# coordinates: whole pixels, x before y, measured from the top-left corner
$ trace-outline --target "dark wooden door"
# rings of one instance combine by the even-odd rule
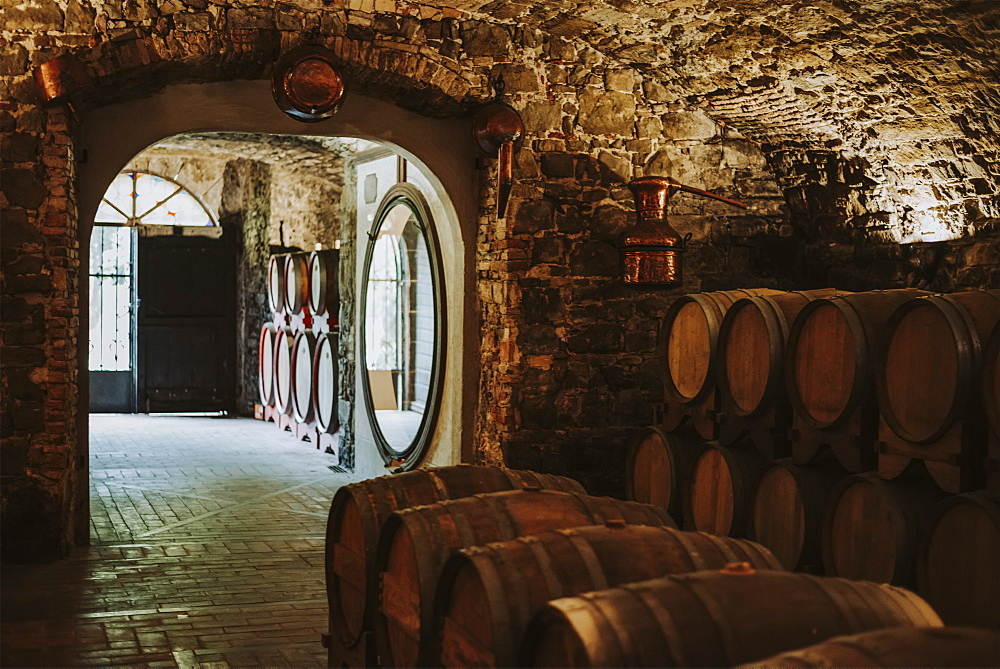
[[[138,320],[138,410],[146,412],[190,412],[233,411],[235,403],[236,330],[235,323],[235,247],[225,235],[219,239],[195,236],[141,237],[139,241],[137,290],[139,299]]]

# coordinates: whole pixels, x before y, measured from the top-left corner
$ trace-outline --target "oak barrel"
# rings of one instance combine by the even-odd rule
[[[284,310],[285,300],[284,269],[285,259],[288,254],[280,254],[270,256],[268,267],[267,282],[267,292],[268,304],[272,312],[276,313]]]
[[[683,295],[674,301],[661,322],[659,344],[665,394],[666,400],[685,404],[702,400],[715,388],[716,378],[715,366],[719,327],[727,310],[736,300],[746,297],[775,294],[782,292],[770,289],[742,289],[736,290],[709,292]]]
[[[318,335],[312,364],[313,402],[313,412],[319,431],[326,433],[336,432],[339,426],[338,410],[339,400],[339,376],[338,353],[339,340],[337,333],[326,333]]]
[[[258,355],[258,385],[260,404],[267,406],[273,406],[275,402],[274,387],[274,377],[275,344],[277,329],[275,323],[267,322],[262,327],[259,338]]]
[[[1000,289],[928,296],[908,301],[897,308],[887,325],[877,376],[878,397],[881,414],[892,432],[910,443],[928,444],[940,438],[957,419],[973,418],[977,414],[983,343],[1000,318]]]
[[[795,437],[792,458],[803,465],[824,450],[822,444],[827,444],[845,467],[855,473],[876,468],[874,443],[878,432],[878,408],[875,390],[875,371],[879,345],[889,318],[902,303],[930,293],[913,289],[863,291],[818,299],[806,305],[791,324],[785,353],[785,378],[788,396],[795,414],[793,424]]]
[[[627,457],[626,470],[626,496],[632,500],[655,505],[665,509],[675,518],[683,518],[684,492],[690,471],[697,457],[704,448],[704,442],[694,437],[676,433],[667,433],[657,427],[647,427],[642,430],[631,443]]]
[[[445,667],[482,666],[499,667],[516,666],[516,647],[532,614],[548,600],[677,573],[721,568],[734,561],[744,561],[759,569],[781,569],[779,561],[765,548],[752,542],[662,527],[615,524],[566,529],[465,549],[453,553],[443,567],[435,595],[432,665]]]
[[[768,408],[774,403],[786,401],[783,367],[785,344],[790,327],[796,316],[810,301],[844,293],[831,288],[809,291],[799,291],[748,297],[736,301],[727,311],[720,327],[718,344],[719,364],[718,384],[722,396],[724,410],[739,416],[751,416]]]
[[[316,337],[311,330],[305,330],[296,334],[292,347],[291,372],[291,389],[293,414],[296,421],[300,423],[307,423],[313,420],[313,370],[314,353],[316,346]]]
[[[519,489],[527,485],[550,489],[584,493],[584,489],[577,481],[564,477],[492,466],[457,465],[448,467],[421,469],[362,481],[341,487],[332,500],[328,518],[326,540],[326,579],[332,633],[346,646],[354,646],[359,640],[363,632],[370,629],[378,592],[376,585],[375,555],[379,534],[386,519],[396,510],[487,492]]]
[[[309,287],[308,256],[304,253],[292,253],[286,257],[284,267],[285,306],[289,313],[298,313],[309,305]]]
[[[331,249],[314,251],[309,255],[307,268],[309,277],[309,306],[312,313],[320,315],[330,313],[336,317],[339,307],[339,251]]]
[[[986,475],[986,490],[993,499],[1000,501],[1000,322],[994,328],[984,352],[983,379],[982,396],[990,433],[988,442],[987,459],[985,463]]]
[[[1000,505],[979,491],[950,497],[941,502],[932,512],[922,540],[917,567],[919,592],[935,609],[948,625],[969,625],[997,630],[1000,626]],[[1000,654],[995,659],[1000,663]]]
[[[778,571],[731,573],[726,570],[673,575],[550,601],[530,621],[519,651],[519,666],[599,667],[730,666],[809,645],[837,636],[897,626],[940,626],[942,622],[926,602],[904,589],[872,583]]]
[[[742,537],[746,532],[746,519],[756,480],[766,461],[757,453],[747,439],[734,446],[726,447],[714,442],[708,442],[696,460],[690,474],[686,492],[685,517],[685,528],[723,536]]]
[[[882,480],[872,471],[849,476],[840,481],[831,493],[823,524],[822,537],[823,561],[826,575],[902,585],[911,584],[919,539],[931,509],[944,496],[930,481]]]
[[[382,666],[426,666],[433,648],[433,598],[442,565],[453,550],[558,529],[616,521],[637,524],[673,526],[673,521],[665,510],[650,505],[582,494],[535,489],[481,494],[396,512],[385,522],[376,553],[376,568],[381,588],[381,606],[375,617],[374,634]]]
[[[897,627],[832,638],[822,643],[741,665],[741,669],[773,667],[983,667],[995,666],[1000,660],[1000,632],[960,627]]]
[[[836,462],[819,463],[809,466],[796,465],[789,457],[769,462],[759,475],[752,498],[748,519],[748,537],[768,548],[787,570],[795,570],[822,564],[821,531],[824,511],[830,494],[837,482],[847,474]]]
[[[292,359],[295,336],[291,328],[283,327],[278,327],[275,337],[274,362],[274,382],[275,406],[280,414],[288,415],[292,414]]]

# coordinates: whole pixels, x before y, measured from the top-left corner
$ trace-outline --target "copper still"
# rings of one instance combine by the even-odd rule
[[[523,122],[517,111],[507,104],[498,101],[486,105],[478,110],[473,120],[473,136],[482,151],[487,155],[498,155],[497,198],[497,219],[504,218],[507,204],[513,185],[513,163],[515,150],[523,143],[524,127]]]
[[[670,196],[677,191],[684,191],[714,199],[746,209],[746,204],[680,183],[670,177],[644,177],[629,182],[628,186],[634,195],[637,223],[622,235],[622,253],[624,264],[624,282],[629,285],[676,286],[682,282],[682,258],[690,233],[683,237],[669,225],[666,209]]]

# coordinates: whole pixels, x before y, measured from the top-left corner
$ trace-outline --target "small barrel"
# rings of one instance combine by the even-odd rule
[[[849,476],[840,481],[831,493],[822,531],[823,561],[826,575],[902,585],[911,585],[919,538],[931,509],[943,496],[930,481],[882,480],[872,471]]]
[[[896,627],[829,639],[822,643],[740,665],[741,669],[781,667],[994,667],[1000,660],[1000,632],[958,627]]]
[[[288,255],[285,260],[284,269],[285,306],[288,312],[292,314],[298,313],[309,305],[309,287],[308,256],[304,253],[294,253]]]
[[[997,630],[1000,626],[1000,505],[979,491],[945,498],[931,513],[921,546],[917,567],[919,591],[949,625],[969,625]],[[994,659],[1000,663],[1000,653]]]
[[[769,289],[744,289],[683,295],[673,302],[663,319],[660,328],[659,347],[666,401],[686,404],[701,401],[716,387],[716,352],[719,328],[726,312],[735,301],[745,297],[776,294],[783,291]]]
[[[285,301],[285,294],[284,271],[285,260],[288,254],[278,254],[270,256],[268,267],[267,282],[267,290],[268,304],[272,312],[277,313],[284,309]]]
[[[665,509],[675,518],[683,518],[684,492],[690,471],[697,457],[704,448],[704,442],[697,438],[676,433],[667,433],[656,427],[646,427],[633,441],[628,452],[626,468],[626,496],[632,500],[655,505]]]
[[[275,344],[277,327],[274,323],[268,322],[263,325],[260,333],[258,351],[258,385],[260,404],[267,406],[274,406],[275,401],[274,386],[274,377]]]
[[[1000,323],[994,326],[993,331],[984,350],[983,367],[982,393],[984,404],[984,409],[989,422],[990,428],[995,438],[1000,441]],[[1000,458],[1000,453],[995,456]]]
[[[365,631],[370,629],[378,592],[375,582],[374,559],[380,531],[386,519],[396,510],[487,492],[519,489],[527,485],[548,489],[585,493],[584,489],[577,481],[564,477],[492,466],[457,465],[448,467],[415,470],[399,474],[371,479],[343,486],[335,494],[330,506],[326,538],[326,580],[332,629],[345,647],[355,646]]]
[[[902,439],[915,444],[930,444],[944,435],[958,419],[978,419],[978,399],[983,358],[981,347],[1000,318],[1000,289],[923,297],[905,302],[895,311],[887,325],[876,378],[880,413],[892,432]]]
[[[844,469],[831,462],[807,466],[796,465],[790,458],[769,462],[760,473],[753,495],[748,518],[748,537],[767,547],[787,570],[796,570],[822,563],[822,555],[820,538],[824,511],[830,494],[836,483],[846,475]]]
[[[904,589],[879,584],[777,571],[742,572],[726,570],[673,575],[551,601],[541,608],[529,624],[520,648],[518,667],[659,667],[730,666],[813,644],[836,636],[898,626],[942,626],[939,618],[925,601]]]
[[[723,536],[742,537],[746,532],[746,520],[756,480],[766,461],[757,453],[748,440],[731,447],[722,446],[716,442],[709,442],[698,457],[691,471],[687,492],[687,503],[685,507],[685,528]]]
[[[325,333],[319,335],[317,339],[312,367],[313,401],[313,412],[319,430],[324,433],[335,433],[339,427],[338,410],[339,377],[338,352],[338,335],[334,333]]]
[[[316,346],[316,336],[309,330],[305,330],[296,334],[293,344],[291,364],[291,387],[293,415],[297,423],[307,423],[313,421],[313,370],[314,354]]]
[[[293,409],[292,404],[292,360],[295,336],[293,331],[286,327],[279,327],[275,336],[274,363],[274,384],[275,406],[282,415],[290,415]]]
[[[786,355],[786,380],[789,398],[797,414],[808,423],[820,429],[835,428],[850,417],[855,409],[876,405],[874,386],[877,345],[881,338],[886,324],[896,308],[905,302],[931,293],[910,289],[853,293],[814,300],[805,306],[790,327]]]
[[[433,666],[458,667],[516,667],[516,647],[531,616],[548,600],[677,573],[718,569],[733,561],[749,562],[756,569],[781,569],[779,562],[763,547],[752,542],[693,532],[683,532],[665,527],[613,525],[571,528],[465,549],[453,553],[442,570],[435,596]]]
[[[319,250],[311,252],[308,259],[309,289],[309,306],[312,313],[318,315],[331,314],[336,317],[339,307],[339,270],[338,266],[339,254],[338,250]]]
[[[665,510],[650,505],[582,494],[534,489],[483,494],[400,511],[388,517],[380,537],[375,559],[381,587],[381,606],[375,620],[375,640],[382,666],[427,666],[433,651],[433,597],[440,570],[450,553],[456,549],[564,528],[616,521],[632,524],[673,525],[673,521]]]
[[[831,289],[822,289],[743,298],[733,304],[726,313],[719,330],[719,368],[718,383],[725,410],[741,417],[749,417],[765,410],[777,402],[786,402],[783,367],[785,344],[790,326],[798,314],[810,301],[844,293]]]

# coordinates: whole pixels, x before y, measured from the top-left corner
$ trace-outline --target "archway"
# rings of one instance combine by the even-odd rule
[[[141,150],[164,138],[183,133],[228,132],[363,138],[387,146],[418,168],[420,185],[434,214],[446,287],[443,309],[449,325],[442,349],[445,353],[442,400],[432,447],[425,461],[441,464],[456,462],[470,451],[478,378],[478,324],[467,315],[475,312],[474,267],[477,180],[472,144],[466,119],[431,119],[351,91],[338,115],[321,124],[302,124],[283,116],[274,104],[266,80],[173,85],[150,97],[87,110],[81,117],[79,148],[88,158],[79,168],[79,231],[82,268],[88,267],[88,246],[95,210],[110,180]],[[88,452],[88,391],[86,337],[81,337],[79,357],[78,462],[85,463]],[[76,537],[80,544],[86,536],[87,480],[82,476],[77,491]],[[375,475],[386,472],[378,457],[361,457],[352,465],[360,475]],[[356,431],[357,454],[368,453],[370,431],[359,422]],[[88,331],[87,313],[82,311],[79,333]]]

